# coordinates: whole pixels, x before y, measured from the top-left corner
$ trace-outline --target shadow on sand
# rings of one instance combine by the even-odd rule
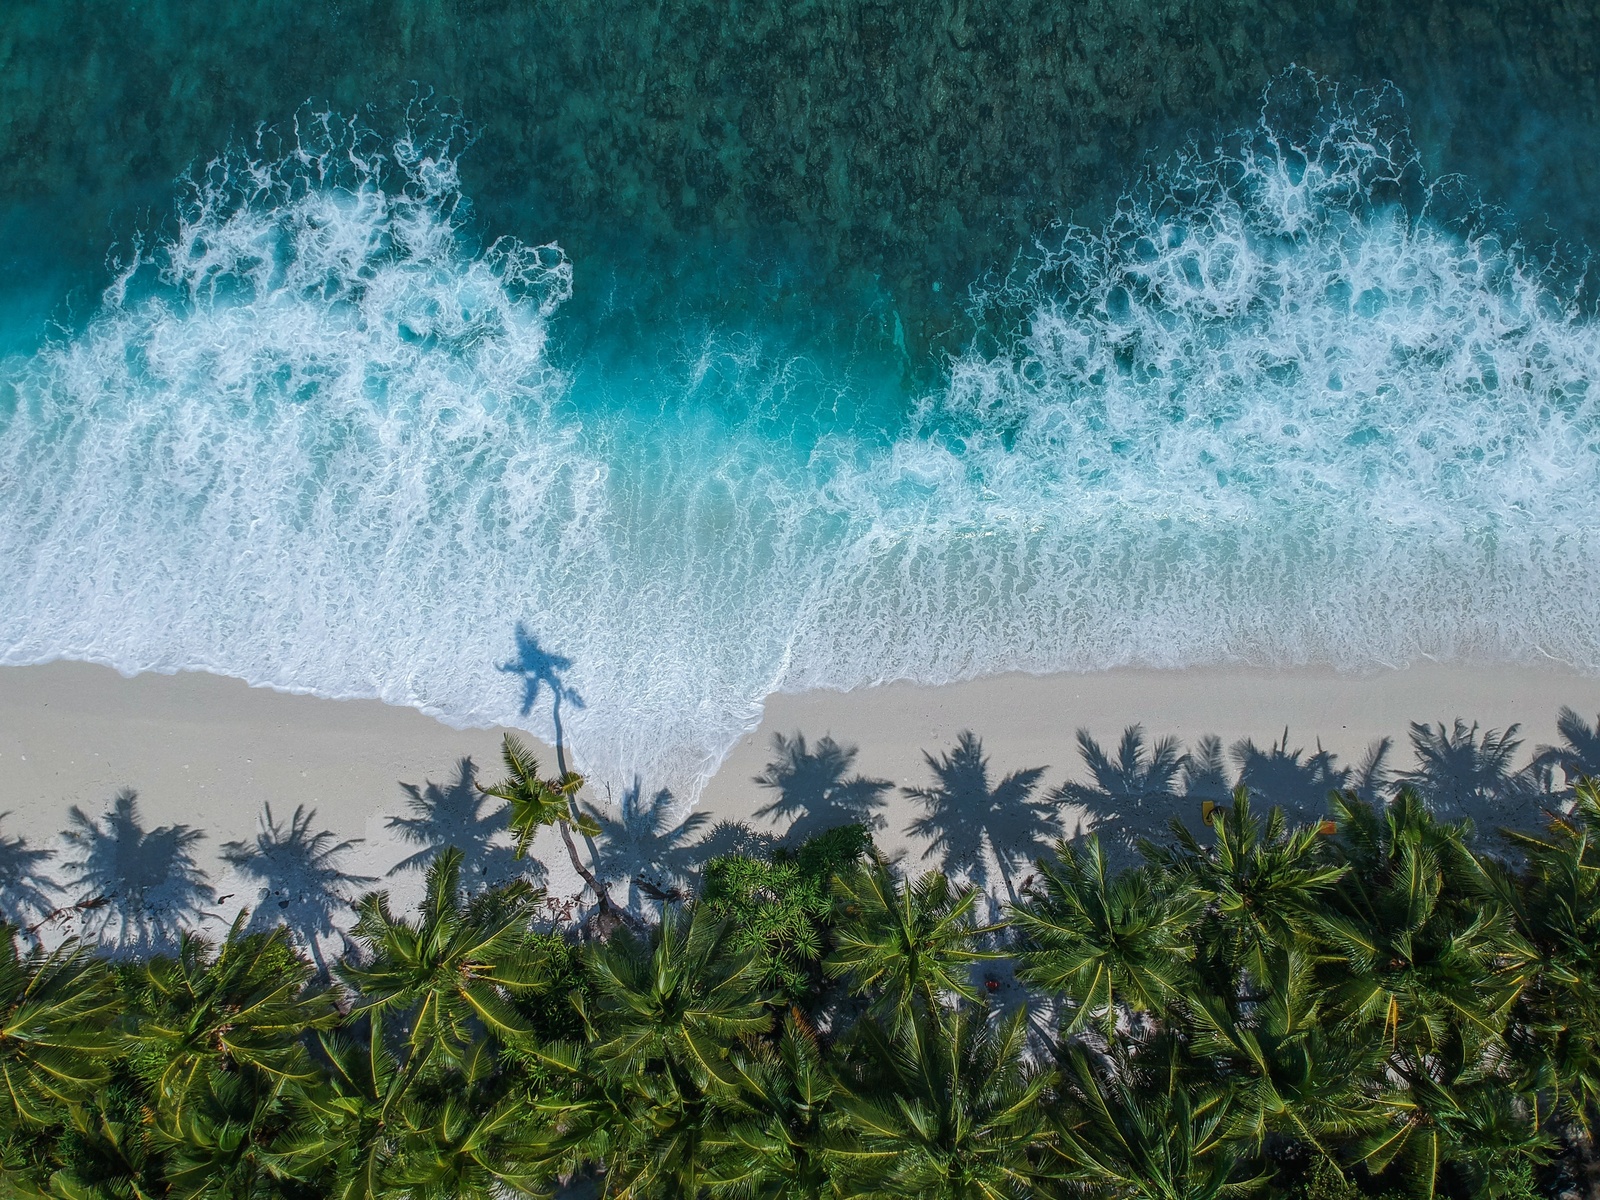
[[[827,734],[811,748],[802,733],[797,732],[791,737],[775,733],[772,744],[775,756],[753,782],[778,794],[770,803],[754,811],[756,816],[788,822],[787,841],[796,844],[826,830],[849,824],[860,824],[875,832],[883,827],[884,819],[880,813],[893,782],[850,773],[859,748],[837,742]]]
[[[461,883],[470,892],[476,893],[520,875],[542,883],[546,873],[543,864],[532,858],[517,860],[507,835],[507,813],[503,800],[483,794],[476,786],[476,767],[469,757],[457,761],[455,777],[448,783],[401,784],[409,814],[390,817],[385,824],[409,844],[421,847],[389,869],[388,875],[425,869],[439,852],[453,846],[462,851]]]
[[[1047,803],[1032,796],[1047,767],[1018,770],[991,784],[987,757],[983,754],[981,740],[970,731],[964,731],[953,750],[938,756],[924,751],[924,759],[936,779],[931,786],[902,789],[925,812],[907,827],[908,834],[928,840],[922,857],[952,876],[962,876],[993,896],[996,882],[1004,887],[1010,900],[1017,898],[1011,880],[1017,867],[1032,861],[1060,834]]]
[[[201,831],[181,824],[145,829],[141,822],[135,792],[127,788],[116,795],[107,813],[92,819],[75,805],[69,811],[70,826],[62,835],[72,856],[62,864],[71,874],[62,889],[76,896],[80,907],[66,915],[65,921],[81,920],[83,936],[114,955],[145,956],[175,948],[182,930],[211,915],[202,907],[213,902],[215,894],[194,859],[192,848],[205,837]]]
[[[329,970],[320,946],[321,939],[335,936],[334,914],[348,909],[354,898],[349,890],[377,881],[372,877],[348,874],[341,869],[340,859],[362,839],[339,841],[331,830],[312,831],[315,811],[298,805],[286,828],[276,820],[269,805],[264,805],[254,842],[232,841],[224,844],[222,859],[259,885],[247,927],[252,930],[268,930],[280,924],[286,926],[297,942],[309,953],[321,973]]]
[[[55,883],[43,866],[56,855],[53,850],[31,848],[24,837],[8,838],[0,837],[0,917],[20,928],[25,928],[32,922],[41,920],[54,910]],[[4,820],[10,813],[0,813],[0,820]]]

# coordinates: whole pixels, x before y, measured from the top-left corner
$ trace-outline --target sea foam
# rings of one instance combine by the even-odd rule
[[[260,140],[197,171],[166,234],[135,250],[88,325],[0,368],[0,662],[84,658],[131,671],[203,668],[286,689],[415,705],[457,724],[504,722],[551,734],[551,683],[561,683],[563,731],[580,765],[604,781],[672,787],[687,803],[773,690],[956,679],[989,673],[1235,662],[1373,667],[1429,656],[1480,661],[1558,660],[1600,670],[1600,535],[1591,514],[1600,470],[1600,337],[1576,300],[1452,186],[1427,183],[1384,97],[1327,101],[1305,135],[1274,113],[1214,149],[1193,148],[1153,171],[1102,228],[1067,230],[974,303],[1015,321],[998,348],[964,353],[890,438],[847,422],[785,440],[786,410],[815,412],[849,377],[715,333],[659,369],[608,379],[606,360],[560,362],[551,337],[582,270],[556,248],[472,237],[451,134],[378,141],[357,123],[311,116],[279,147]]]

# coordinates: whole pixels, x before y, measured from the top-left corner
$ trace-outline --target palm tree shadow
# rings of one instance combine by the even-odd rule
[[[407,797],[408,815],[389,817],[385,824],[407,842],[421,848],[391,867],[388,874],[425,869],[439,852],[453,846],[463,851],[462,878],[469,891],[481,891],[521,874],[542,882],[546,874],[544,865],[532,857],[518,861],[506,836],[507,814],[503,801],[480,792],[476,784],[475,765],[469,756],[457,762],[455,778],[449,783],[400,784]]]
[[[346,888],[377,882],[375,878],[345,873],[338,864],[343,855],[362,839],[341,841],[329,830],[311,831],[316,812],[298,805],[286,829],[275,820],[269,805],[264,805],[254,843],[235,841],[225,843],[221,857],[242,874],[260,882],[259,894],[248,924],[251,930],[268,930],[282,923],[311,955],[320,972],[329,969],[321,954],[320,939],[335,935],[334,913],[348,908],[352,900]]]
[[[849,774],[859,748],[838,743],[827,734],[811,749],[802,733],[797,732],[790,738],[778,732],[771,741],[776,756],[754,780],[759,786],[776,791],[778,796],[769,804],[755,810],[757,816],[789,822],[785,839],[796,845],[826,830],[858,823],[872,832],[882,828],[885,820],[879,812],[894,784],[890,781]]]
[[[1196,760],[1184,754],[1177,739],[1169,736],[1147,743],[1143,725],[1136,724],[1126,727],[1114,752],[1108,753],[1084,728],[1075,732],[1080,755],[1093,782],[1067,782],[1052,790],[1046,799],[1054,805],[1074,805],[1089,811],[1092,829],[1101,836],[1109,858],[1120,865],[1136,861],[1140,840],[1163,831],[1191,805],[1191,788],[1205,791],[1206,797],[1220,802],[1230,794],[1218,739],[1202,739],[1202,757]]]
[[[201,906],[212,902],[215,894],[194,859],[192,849],[204,836],[203,832],[182,824],[143,829],[134,790],[126,788],[115,796],[110,809],[99,818],[91,818],[75,805],[69,811],[70,828],[61,835],[76,856],[63,865],[75,873],[64,885],[81,895],[76,915],[81,914],[84,936],[115,954],[145,956],[175,947],[181,930],[210,915]]]
[[[1570,706],[1563,706],[1558,713],[1557,728],[1562,745],[1539,745],[1534,757],[1534,765],[1550,778],[1558,767],[1563,773],[1567,793],[1581,780],[1587,778],[1600,780],[1600,716],[1592,726]]]
[[[1522,743],[1516,736],[1520,726],[1512,724],[1503,731],[1487,729],[1480,736],[1478,723],[1456,718],[1451,727],[1413,722],[1409,730],[1418,765],[1414,769],[1397,774],[1398,781],[1415,789],[1434,812],[1502,823],[1539,816],[1533,801],[1540,793],[1537,778],[1538,756],[1531,768],[1515,769],[1512,762]]]
[[[1017,898],[1011,884],[1011,873],[1018,860],[1032,861],[1059,832],[1047,804],[1032,795],[1047,767],[1016,770],[991,786],[988,761],[979,738],[970,731],[962,731],[953,751],[937,756],[925,750],[924,759],[936,778],[932,787],[903,788],[904,795],[922,805],[925,814],[908,824],[907,833],[928,840],[923,859],[938,858],[945,874],[964,874],[972,883],[992,893],[991,864],[998,869],[999,880],[1013,901]]]
[[[610,806],[581,805],[601,826],[596,874],[606,884],[625,884],[628,889],[628,908],[638,911],[643,898],[659,901],[683,896],[683,884],[693,871],[691,837],[711,819],[705,813],[696,813],[681,821],[675,819],[675,801],[669,789],[659,789],[646,801],[642,781],[636,776],[633,784],[623,794],[614,812]]]
[[[1240,740],[1229,751],[1238,768],[1237,786],[1242,786],[1266,803],[1282,808],[1289,816],[1303,820],[1320,817],[1327,811],[1330,794],[1352,786],[1352,770],[1337,765],[1336,755],[1318,745],[1315,753],[1303,759],[1304,749],[1287,750],[1289,732],[1286,728],[1281,739],[1263,750],[1248,738]],[[1375,763],[1367,768],[1368,774],[1381,770],[1382,752],[1378,752]]]
[[[30,920],[41,920],[54,910],[52,895],[56,885],[42,865],[55,856],[54,850],[30,848],[25,837],[7,838],[0,837],[0,915],[19,927],[26,926]],[[10,812],[0,813],[0,821],[9,816]]]
[[[539,700],[541,692],[548,691],[551,697],[551,706],[559,771],[567,771],[561,716],[563,702],[581,710],[585,707],[582,697],[564,681],[563,674],[573,666],[571,659],[542,647],[524,622],[518,621],[514,631],[516,653],[514,658],[498,668],[501,672],[517,676],[523,680],[523,692],[519,713],[525,717],[532,713]]]
[[[722,820],[713,825],[701,839],[683,848],[681,860],[686,874],[694,877],[705,864],[717,858],[732,855],[754,858],[769,858],[784,845],[784,838],[758,829],[744,822]]]

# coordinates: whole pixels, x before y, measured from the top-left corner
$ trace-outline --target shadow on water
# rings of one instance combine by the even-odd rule
[[[671,792],[661,788],[646,799],[643,784],[636,776],[633,785],[623,792],[619,804],[599,806],[586,803],[581,807],[600,824],[596,873],[603,883],[627,886],[627,906],[637,912],[642,898],[657,901],[682,898],[695,865],[698,844],[691,839],[711,820],[707,814],[697,813],[678,821]]]
[[[462,881],[469,891],[477,892],[522,874],[541,882],[546,874],[543,864],[532,858],[517,859],[506,837],[507,813],[503,801],[483,794],[476,786],[475,764],[466,756],[457,762],[455,779],[448,783],[401,784],[410,814],[388,818],[386,824],[405,841],[420,848],[390,869],[389,874],[425,869],[440,851],[453,846],[462,851]]]
[[[1047,767],[1018,769],[991,785],[988,764],[980,739],[970,731],[963,731],[954,750],[938,756],[924,751],[924,759],[936,778],[932,787],[903,788],[904,793],[923,807],[924,815],[912,821],[906,832],[929,841],[923,859],[936,859],[947,874],[963,876],[992,895],[994,880],[990,878],[991,859],[1011,900],[1016,898],[1011,883],[1012,870],[1019,860],[1032,861],[1059,833],[1048,804],[1032,796]]]
[[[525,717],[532,713],[543,691],[550,692],[555,745],[560,773],[567,770],[561,714],[563,702],[581,710],[584,706],[583,698],[566,683],[562,676],[572,665],[572,660],[541,647],[537,639],[524,622],[518,622],[515,628],[516,657],[499,667],[500,671],[520,677],[523,682],[523,694],[519,713]]]
[[[54,903],[51,894],[56,886],[43,865],[56,854],[53,850],[31,848],[24,837],[8,838],[0,837],[0,917],[20,927],[26,927],[30,922],[42,919],[53,910]],[[10,813],[0,813],[0,820],[4,820]]]
[[[334,914],[348,908],[353,898],[348,890],[377,881],[372,877],[349,874],[341,869],[340,859],[362,839],[339,841],[331,830],[312,831],[315,811],[298,805],[287,826],[279,825],[269,806],[264,804],[254,842],[232,841],[225,843],[221,858],[260,886],[248,925],[251,930],[268,930],[282,923],[310,954],[320,971],[327,971],[319,939],[335,935]]]
[[[202,906],[213,902],[214,894],[191,851],[205,834],[182,823],[145,830],[140,819],[135,791],[126,788],[116,795],[108,812],[93,819],[75,805],[69,811],[70,826],[62,835],[73,857],[63,864],[71,874],[64,887],[79,897],[83,936],[113,953],[144,956],[175,947],[181,931],[209,915]]]
[[[860,824],[875,832],[883,827],[885,819],[878,811],[885,803],[893,782],[849,773],[859,752],[857,747],[838,743],[829,735],[823,736],[812,749],[799,731],[791,737],[775,733],[771,742],[776,756],[753,781],[778,793],[774,801],[754,811],[757,816],[789,822],[787,841],[798,844],[823,831],[849,824]]]

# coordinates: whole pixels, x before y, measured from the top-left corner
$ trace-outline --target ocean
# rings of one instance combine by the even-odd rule
[[[870,5],[450,5],[398,0],[303,14],[284,4],[225,6],[206,23],[182,4],[11,6],[0,20],[5,178],[0,194],[0,663],[87,659],[128,671],[206,669],[276,688],[416,706],[458,725],[506,723],[562,739],[586,773],[692,798],[773,692],[991,674],[1232,663],[1373,669],[1427,658],[1600,667],[1600,337],[1588,248],[1600,235],[1594,12],[1509,5],[1329,8],[949,5],[923,13]]]

